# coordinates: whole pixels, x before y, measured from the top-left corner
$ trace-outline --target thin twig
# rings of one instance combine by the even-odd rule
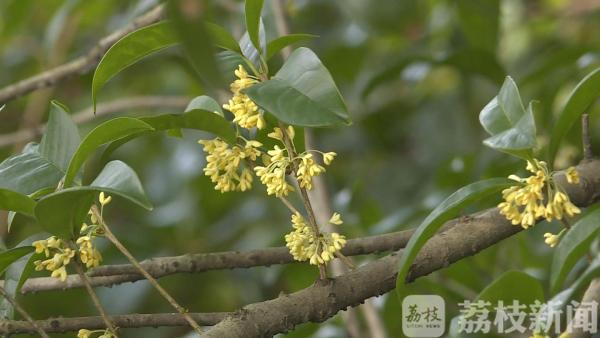
[[[74,261],[74,266],[76,271],[83,283],[94,305],[98,311],[107,329],[112,333],[116,335],[116,330],[109,318],[97,295],[92,287],[87,275],[85,274],[82,264],[77,257]]]
[[[592,147],[590,132],[589,121],[589,113],[588,115],[587,113],[582,115],[581,119],[582,127],[582,139],[583,151],[584,159],[589,160],[593,158],[593,154]]]
[[[33,332],[37,332],[41,337],[46,338],[50,338],[48,335],[33,319],[17,302],[16,300],[11,298],[4,288],[0,287],[0,293],[19,313],[32,327],[34,329]]]
[[[181,314],[195,331],[200,335],[202,335],[202,329],[194,319],[189,315],[187,310],[180,305],[178,303],[158,282],[153,276],[148,273],[128,250],[118,239],[103,220],[98,208],[94,205],[92,211],[101,224],[105,233],[105,237],[115,245],[115,246],[148,281],[177,311]]]

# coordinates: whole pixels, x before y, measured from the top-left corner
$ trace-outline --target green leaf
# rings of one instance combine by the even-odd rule
[[[553,163],[561,141],[569,130],[580,118],[580,117],[586,110],[598,97],[600,93],[600,68],[597,68],[579,82],[570,95],[556,122],[552,132],[549,149],[549,163]]]
[[[183,114],[167,114],[155,116],[138,118],[142,121],[153,127],[153,131],[163,131],[171,129],[190,129],[206,131],[215,135],[230,143],[235,143],[236,136],[230,122],[226,120],[221,116],[210,111],[204,110],[194,109]],[[102,156],[103,159],[107,159],[110,154],[124,144],[138,137],[144,136],[149,134],[149,132],[140,132],[125,137],[111,143],[106,149]]]
[[[71,187],[75,176],[89,155],[93,153],[96,149],[102,145],[139,132],[154,130],[151,126],[139,119],[124,117],[109,120],[101,124],[92,130],[83,140],[70,161],[65,177],[64,187]]]
[[[600,207],[595,209],[581,216],[575,224],[568,230],[555,249],[553,257],[551,272],[551,290],[554,293],[561,287],[567,275],[575,265],[579,259],[587,253],[592,242],[595,239],[600,235]]]
[[[492,136],[484,141],[485,145],[498,150],[523,158],[528,159],[529,155],[536,144],[536,129],[533,114],[533,108],[531,102],[526,112],[522,103],[518,89],[512,78],[507,77],[498,95],[484,107],[479,116],[480,121],[485,130]]]
[[[184,112],[188,112],[192,110],[204,110],[216,113],[221,116],[224,116],[223,112],[219,103],[210,96],[203,95],[194,98],[190,102],[186,108]]]
[[[485,50],[493,53],[496,49],[498,38],[500,10],[500,0],[494,0],[480,1],[476,0],[461,0],[456,3],[459,17],[457,21],[460,25],[465,36],[470,45],[476,49]]]
[[[238,43],[234,37],[224,28],[216,24],[208,22],[205,22],[205,27],[208,33],[211,37],[214,44],[218,47],[236,52],[241,53],[240,47]]]
[[[113,161],[108,163],[94,181],[88,186],[83,186],[67,188],[46,196],[39,200],[34,210],[35,215],[39,223],[44,229],[52,234],[65,239],[72,239],[77,235],[82,224],[85,220],[89,210],[99,192],[105,192],[111,195],[120,196],[151,211],[152,205],[148,201],[138,177],[133,170],[121,161]]]
[[[66,171],[69,161],[76,150],[81,140],[77,127],[67,113],[68,108],[57,101],[51,101],[51,105],[50,112],[45,134],[43,136],[39,146],[39,152],[41,156],[45,158],[59,168],[62,172]]]
[[[504,273],[485,288],[478,296],[474,302],[481,300],[496,305],[499,301],[503,301],[505,305],[511,304],[515,300],[522,304],[534,304],[536,300],[543,303],[545,298],[543,287],[540,281],[526,273],[516,270],[512,270]]]
[[[33,212],[35,205],[35,201],[31,198],[26,195],[13,191],[5,189],[0,188],[0,210],[15,211],[26,215],[33,216]]]
[[[252,86],[245,91],[253,101],[268,112],[274,115],[280,120],[289,124],[308,127],[325,127],[350,124],[350,122],[346,106],[330,74],[315,54],[310,49],[302,47],[294,51],[276,75],[271,79]]]
[[[123,70],[149,55],[178,43],[178,39],[170,28],[169,22],[159,22],[158,23],[141,28],[125,36],[114,44],[105,54],[98,65],[94,73],[92,84],[92,96],[94,111],[96,110],[96,95],[106,82]]]
[[[257,68],[261,68],[262,62],[261,57],[263,57],[266,49],[266,35],[264,25],[261,19],[259,26],[259,39],[261,48],[260,52],[254,45],[249,36],[249,32],[245,32],[242,37],[239,41],[240,48],[243,56]]]
[[[246,26],[248,33],[249,37],[253,44],[261,55],[264,49],[260,42],[259,33],[259,26],[261,19],[261,13],[263,5],[264,0],[245,0],[245,16]]]
[[[224,80],[229,83],[233,82],[236,78],[234,72],[240,64],[246,66],[247,62],[251,62],[249,60],[245,60],[243,56],[237,53],[230,51],[223,51],[218,53],[217,54],[217,60],[218,64],[223,73]]]
[[[474,202],[510,186],[514,183],[506,179],[498,178],[494,178],[476,182],[461,188],[451,195],[434,209],[419,226],[411,237],[400,258],[398,275],[396,283],[396,289],[398,296],[402,296],[402,291],[410,268],[414,260],[418,253],[425,244],[438,230],[445,222],[454,217],[465,207]]]
[[[33,252],[34,248],[31,246],[21,246],[23,247],[18,247],[11,249],[5,251],[0,253],[0,274],[4,273],[4,272],[13,262],[26,255]]]
[[[288,35],[282,36],[271,41],[267,44],[266,49],[267,50],[266,55],[266,60],[270,59],[283,49],[288,46],[299,42],[312,39],[318,37],[317,35],[307,34],[292,34]]]
[[[220,88],[223,83],[220,70],[215,58],[215,53],[210,34],[209,34],[202,17],[200,8],[185,8],[183,0],[172,0],[167,3],[167,7],[171,20],[170,22],[172,27],[182,44],[191,64],[206,84],[215,88]]]

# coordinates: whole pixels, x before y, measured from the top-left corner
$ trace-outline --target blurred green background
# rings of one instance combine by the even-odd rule
[[[541,146],[546,145],[554,117],[577,82],[600,64],[600,3],[592,0],[548,0],[528,1],[506,0],[411,0],[395,1],[337,0],[300,0],[284,2],[292,33],[311,33],[320,37],[307,43],[329,68],[349,106],[354,124],[348,128],[315,130],[318,149],[339,153],[325,176],[334,207],[346,220],[341,231],[350,238],[401,230],[417,226],[427,213],[449,194],[464,184],[486,177],[505,176],[525,167],[520,161],[491,150],[480,144],[486,136],[478,121],[479,110],[497,93],[505,75],[511,75],[519,85],[524,101],[539,100],[535,114]],[[202,171],[204,155],[196,140],[209,135],[187,131],[182,139],[157,135],[140,138],[119,149],[111,158],[124,160],[137,171],[156,209],[149,213],[118,200],[109,206],[107,218],[120,238],[139,259],[188,253],[238,250],[284,245],[283,235],[290,230],[288,212],[257,183],[250,193],[218,194]],[[97,41],[157,4],[154,0],[113,0],[91,1],[51,0],[0,0],[0,88],[86,53]],[[247,304],[276,297],[280,291],[291,292],[312,285],[318,270],[305,264],[168,276],[159,281],[191,312],[232,311]],[[457,302],[472,298],[508,268],[522,270],[547,281],[552,250],[543,243],[542,234],[558,226],[543,224],[416,282],[415,293],[437,293],[445,298],[450,318],[458,314]],[[179,48],[170,48],[135,65],[113,79],[99,95],[99,104],[139,95],[171,95],[191,97],[204,94],[195,74],[190,73]],[[45,121],[50,98],[58,99],[76,111],[91,106],[91,72],[65,80],[54,87],[11,101],[0,115],[0,134],[10,133]],[[97,290],[109,313],[173,312],[147,283],[142,281]],[[18,298],[35,318],[95,315],[94,308],[83,290],[46,292]],[[228,28],[238,39],[243,32],[243,1],[212,1],[208,15],[210,19]],[[324,324],[304,324],[285,337],[345,337],[339,314]],[[391,293],[376,299],[390,337],[400,337],[399,301]],[[576,163],[581,157],[578,129],[574,127],[559,153],[557,169]],[[22,224],[7,233],[4,215],[0,227],[5,244],[10,247],[39,230],[33,224]],[[124,330],[122,337],[185,337],[187,328]],[[268,40],[277,36],[271,2],[267,0],[263,11]],[[125,263],[125,259],[106,242],[101,242],[105,264]],[[0,148],[1,159],[21,150],[23,143]],[[148,114],[181,110],[124,110],[117,115]],[[82,135],[107,117],[99,117],[80,125]],[[600,129],[597,104],[592,113],[592,131]],[[96,174],[103,165],[98,155],[87,170]],[[497,203],[497,197],[472,207],[471,211]],[[356,257],[361,264],[376,257]]]

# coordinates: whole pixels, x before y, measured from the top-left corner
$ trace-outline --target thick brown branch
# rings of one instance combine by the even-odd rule
[[[119,30],[101,39],[94,48],[84,55],[67,63],[20,81],[16,83],[0,89],[0,105],[30,92],[43,88],[51,86],[71,76],[86,73],[96,65],[107,50],[115,43],[123,37],[133,31],[141,27],[146,26],[159,21],[163,15],[163,6],[158,6],[145,14],[137,18],[134,22]]]
[[[188,324],[184,318],[179,313],[160,313],[158,314],[133,314],[109,316],[110,321],[120,328],[160,327],[173,326],[187,326]],[[53,333],[62,332],[76,331],[83,328],[93,330],[106,328],[102,319],[99,315],[91,317],[55,318],[34,321],[34,323],[45,331]],[[26,321],[8,320],[4,320],[0,322],[0,335],[20,333],[36,333],[35,329]],[[230,313],[189,313],[189,315],[201,325],[206,326],[213,326]]]
[[[283,295],[275,299],[249,305],[217,324],[205,334],[205,338],[256,337],[265,337],[292,330],[297,325],[308,322],[321,322],[331,317],[341,310],[358,305],[366,299],[388,292],[395,287],[399,255],[392,254],[365,265],[347,274],[325,282],[318,283],[308,288],[289,295]],[[454,225],[431,238],[418,254],[407,279],[409,281],[446,267],[459,260],[477,253],[521,231],[520,226],[514,226],[499,213],[497,208],[492,208],[472,216],[464,217],[451,221]],[[579,185],[566,185],[564,175],[558,175],[557,180],[565,189],[575,204],[585,206],[597,201],[600,193],[600,161],[594,160],[580,164],[577,169],[583,179]]]
[[[118,99],[113,101],[98,105],[96,114],[94,115],[92,106],[73,114],[72,118],[76,124],[88,122],[99,116],[115,114],[116,113],[135,110],[137,111],[142,110],[172,109],[183,110],[189,102],[189,98],[182,96],[141,96],[137,97],[131,97],[123,99]],[[27,142],[37,137],[43,133],[45,129],[45,125],[37,128],[22,129],[12,133],[0,135],[0,147],[2,147],[17,143]]]
[[[176,273],[194,273],[212,270],[216,270],[262,266],[291,263],[295,262],[286,247],[260,249],[243,252],[228,252],[201,254],[191,254],[180,256],[155,258],[142,261],[141,265],[153,276],[157,278]],[[377,253],[397,250],[405,246],[414,230],[407,230],[398,232],[349,240],[343,251],[344,255],[349,256]],[[96,286],[109,286],[144,279],[131,264],[100,266],[88,272],[91,285]],[[22,286],[21,293],[27,293],[51,290],[69,289],[83,287],[81,281],[77,275],[70,275],[65,282],[49,277],[31,278]]]

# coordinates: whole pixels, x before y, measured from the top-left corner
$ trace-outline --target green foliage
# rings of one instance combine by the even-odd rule
[[[571,93],[554,126],[552,132],[552,136],[550,140],[549,153],[550,163],[552,163],[556,155],[559,146],[562,140],[570,128],[575,124],[590,105],[594,103],[600,94],[600,68],[596,68],[578,83]]]
[[[586,255],[593,240],[600,236],[600,209],[594,207],[594,210],[588,212],[579,218],[577,222],[568,230],[555,249],[553,257],[550,280],[551,284],[551,289],[554,294],[562,285],[567,275],[572,269],[580,258]]]
[[[190,102],[184,111],[187,112],[194,110],[203,110],[216,113],[221,116],[224,116],[223,112],[219,103],[212,98],[206,95],[202,95],[194,98]]]
[[[240,47],[238,43],[235,39],[227,30],[220,26],[216,24],[208,22],[205,22],[205,27],[208,33],[211,37],[214,44],[218,47],[232,51],[237,53],[241,53]]]
[[[497,45],[499,26],[499,22],[500,0],[494,0],[483,1],[473,0],[461,0],[456,3],[458,11],[460,25],[470,45],[476,49],[485,50],[494,53]]]
[[[0,210],[15,211],[27,215],[32,216],[35,205],[35,201],[26,195],[13,191],[5,189],[0,188]]]
[[[171,30],[169,22],[160,22],[155,24],[141,28],[125,36],[111,47],[102,58],[94,73],[92,84],[92,98],[94,109],[96,109],[96,98],[98,93],[105,83],[120,72],[147,56],[151,54],[169,47],[175,45],[178,41]]]
[[[11,264],[23,256],[33,252],[34,248],[31,246],[21,246],[23,247],[18,247],[7,250],[0,253],[0,274],[4,272],[9,266]]]
[[[473,183],[461,188],[448,197],[433,210],[418,227],[403,250],[399,263],[399,269],[396,284],[396,292],[400,298],[403,294],[407,276],[411,266],[418,253],[425,244],[438,230],[444,223],[453,217],[470,204],[474,202],[508,187],[512,184],[508,179],[493,178]]]
[[[267,52],[266,55],[266,60],[270,59],[283,49],[288,46],[297,43],[319,37],[311,34],[290,34],[283,36],[279,37],[269,42],[266,47]]]
[[[506,305],[512,304],[515,300],[520,304],[528,305],[533,304],[537,301],[543,303],[545,299],[543,287],[539,280],[521,271],[511,270],[504,273],[485,288],[478,296],[475,301],[479,300],[493,304],[497,304],[500,300]]]
[[[138,119],[125,117],[121,117],[110,120],[96,127],[84,138],[71,159],[67,170],[65,174],[64,185],[66,187],[72,186],[75,177],[86,159],[100,146],[136,133],[153,130],[151,126],[144,122]]]
[[[47,127],[47,131],[43,136],[39,146],[39,151],[41,156],[47,159],[54,165],[63,172],[66,172],[70,160],[81,140],[77,127],[73,122],[67,113],[68,108],[57,101],[52,101]]]
[[[245,0],[245,16],[246,26],[248,33],[249,37],[253,44],[260,54],[264,51],[259,34],[259,30],[261,18],[261,12],[263,5],[264,0]]]
[[[345,125],[350,123],[346,106],[331,76],[314,52],[307,48],[298,48],[290,56],[286,62],[273,78],[255,85],[246,90],[247,95],[258,105],[282,121],[289,124],[308,127],[327,127]]]
[[[533,116],[533,108],[531,102],[526,111],[524,107],[517,87],[512,78],[507,77],[497,96],[484,107],[479,116],[480,121],[485,130],[492,136],[484,141],[484,144],[492,148],[526,159],[530,159],[532,155],[532,150],[536,144],[536,128]]]

